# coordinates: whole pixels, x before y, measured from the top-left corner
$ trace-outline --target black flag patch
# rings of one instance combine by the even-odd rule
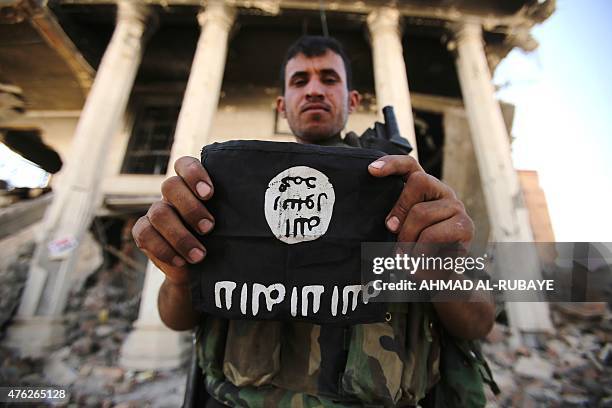
[[[360,242],[392,242],[396,237],[385,228],[385,218],[402,191],[404,181],[398,176],[375,178],[368,173],[368,164],[385,154],[374,150],[345,147],[328,147],[290,143],[251,141],[231,141],[207,146],[202,150],[202,162],[214,183],[214,196],[205,204],[215,219],[215,229],[201,240],[208,250],[204,262],[191,267],[192,299],[196,310],[232,319],[304,320],[319,324],[331,323],[352,324],[382,321],[386,310],[384,304],[369,301],[374,294],[370,285],[361,285]]]

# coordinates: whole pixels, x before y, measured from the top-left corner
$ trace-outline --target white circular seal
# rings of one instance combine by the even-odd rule
[[[264,209],[267,222],[273,233],[280,240],[288,244],[293,244],[301,242],[314,240],[326,233],[331,220],[335,198],[333,186],[326,175],[315,169],[305,166],[297,166],[286,169],[273,178],[269,183],[265,195]]]

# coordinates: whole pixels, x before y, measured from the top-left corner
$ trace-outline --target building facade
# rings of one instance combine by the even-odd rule
[[[350,118],[347,128],[359,134],[381,117],[380,109],[386,105],[394,105],[401,133],[416,147],[414,153],[426,170],[455,188],[477,225],[477,242],[533,240],[516,173],[511,164],[509,131],[513,109],[496,101],[490,73],[515,46],[531,51],[538,45],[528,32],[554,12],[554,1],[514,0],[494,2],[482,0],[387,1],[219,0],[158,0],[136,1],[88,0],[5,0],[0,3],[0,80],[22,89],[26,112],[0,123],[0,128],[14,130],[39,129],[44,144],[59,153],[64,165],[52,182],[55,193],[47,212],[18,315],[9,332],[8,341],[34,353],[61,341],[63,310],[73,276],[78,273],[79,246],[95,216],[135,217],[160,197],[160,184],[172,171],[171,162],[183,155],[199,156],[200,149],[208,143],[234,139],[293,140],[286,124],[273,110],[279,90],[279,69],[285,50],[299,35],[329,33],[345,44],[353,66],[354,86],[365,96],[361,107]],[[184,336],[165,330],[156,312],[156,295],[163,276],[149,263],[139,318],[124,348],[124,364],[139,368],[172,366],[184,356]],[[531,306],[528,313],[518,304],[509,307],[510,318],[519,329],[532,330],[550,327],[547,310]],[[151,347],[142,348],[144,338]]]

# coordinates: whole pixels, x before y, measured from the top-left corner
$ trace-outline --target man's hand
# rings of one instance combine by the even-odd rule
[[[391,155],[385,156],[370,164],[369,171],[374,177],[385,177],[391,175],[399,175],[404,178],[405,184],[402,193],[386,218],[387,228],[398,235],[397,241],[415,243],[419,248],[431,244],[444,244],[449,243],[458,244],[468,249],[474,234],[474,224],[466,212],[464,206],[451,188],[436,178],[426,173],[414,158],[406,155]],[[487,334],[494,322],[495,310],[491,298],[483,298],[481,302],[435,302],[434,306],[444,326],[454,335],[465,338],[480,338]],[[419,253],[418,248],[414,248]]]
[[[207,251],[191,231],[195,231],[200,234],[205,234],[211,231],[214,225],[214,219],[203,203],[213,196],[213,184],[208,174],[198,160],[192,157],[180,157],[173,166],[178,176],[169,177],[162,185],[162,199],[152,204],[146,215],[140,218],[133,227],[132,233],[137,245],[147,256],[166,276],[166,281],[160,290],[158,304],[161,317],[169,327],[179,330],[187,328],[193,323],[188,283],[189,283],[187,264],[195,264],[203,260]]]
[[[426,173],[415,159],[406,155],[389,155],[381,158],[370,165],[369,170],[374,177],[383,177],[391,175],[401,175],[405,181],[404,188],[398,200],[386,218],[387,228],[398,235],[398,242],[411,242],[427,244],[436,243],[460,243],[467,247],[474,236],[474,226],[462,203],[451,188],[436,178]]]

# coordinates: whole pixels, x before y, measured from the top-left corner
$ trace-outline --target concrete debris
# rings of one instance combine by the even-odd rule
[[[566,395],[565,397],[564,395],[562,402],[564,407],[588,407],[592,406],[589,398],[585,396],[581,395]]]
[[[514,376],[511,371],[501,368],[497,367],[492,367],[492,371],[496,382],[502,393],[506,395],[510,395],[514,393],[517,387],[517,382]]]
[[[577,318],[553,307],[553,316],[556,332],[540,338],[536,347],[512,347],[510,336],[500,339],[498,333],[507,333],[508,328],[498,323],[495,333],[488,336],[488,340],[483,343],[483,352],[489,362],[495,379],[500,389],[500,394],[496,396],[487,392],[488,406],[505,407],[525,406],[530,407],[612,407],[612,343],[610,339],[612,335],[612,312],[608,309],[598,309],[599,318]]]
[[[559,357],[559,368],[573,370],[582,370],[588,367],[588,361],[584,358],[583,358],[581,354],[567,353]]]
[[[579,303],[558,303],[555,305],[558,310],[569,317],[581,319],[600,320],[607,310],[607,304],[604,302],[581,302]]]
[[[112,384],[121,381],[124,375],[124,370],[119,367],[113,367],[97,366],[93,367],[91,375],[98,378],[104,382]]]
[[[154,378],[156,374],[154,371],[149,370],[138,373],[134,377],[136,383],[141,383],[146,382]]]
[[[78,372],[66,362],[67,359],[64,353],[53,353],[47,360],[43,369],[44,376],[47,383],[60,386],[68,386],[73,384],[78,379]]]
[[[488,343],[498,343],[504,340],[509,334],[508,330],[504,326],[499,324],[500,323],[495,323],[493,327],[486,337],[486,339]]]
[[[106,263],[84,280],[81,286],[72,290],[66,309],[66,344],[58,350],[41,359],[21,359],[14,350],[0,347],[0,384],[31,386],[57,384],[67,388],[70,393],[70,407],[180,407],[184,396],[186,379],[186,369],[163,371],[127,372],[118,365],[120,348],[137,317],[144,276],[144,267],[141,272],[126,267],[121,262],[110,266]],[[9,320],[19,301],[20,291],[25,281],[32,252],[31,246],[8,267],[0,269],[0,319],[0,323]]]
[[[110,325],[103,325],[96,327],[94,331],[96,336],[100,338],[105,337],[106,337],[114,332],[114,328]]]
[[[30,260],[34,250],[34,245],[27,244],[19,248],[17,258],[0,272],[0,330],[2,330],[10,320],[16,311],[20,301],[20,297],[26,282]]]
[[[77,261],[77,265],[75,269],[77,271],[72,284],[76,290],[80,290],[84,286],[85,282],[103,263],[103,259],[102,250],[99,244],[94,239],[91,233],[86,233],[80,245],[79,250],[79,255]]]
[[[525,406],[536,406],[541,405],[545,406],[558,405],[561,401],[561,397],[557,393],[552,390],[535,385],[526,388],[524,392],[525,394]]]
[[[554,358],[559,358],[564,355],[568,348],[568,347],[565,343],[561,341],[556,339],[551,339],[547,344],[547,350],[550,356]]]
[[[185,392],[186,380],[186,373],[182,374],[176,375],[159,374],[154,382],[149,381],[130,393],[120,396],[115,396],[112,400],[116,403],[122,403],[127,400],[138,401],[151,401],[151,407],[176,407],[181,406]]]
[[[605,365],[610,366],[612,365],[612,344],[610,343],[606,343],[604,347],[599,351],[598,357],[601,363]]]
[[[540,379],[541,380],[547,380],[552,379],[553,373],[553,365],[547,361],[537,356],[533,356],[531,357],[520,357],[514,369],[517,374],[524,377]]]

